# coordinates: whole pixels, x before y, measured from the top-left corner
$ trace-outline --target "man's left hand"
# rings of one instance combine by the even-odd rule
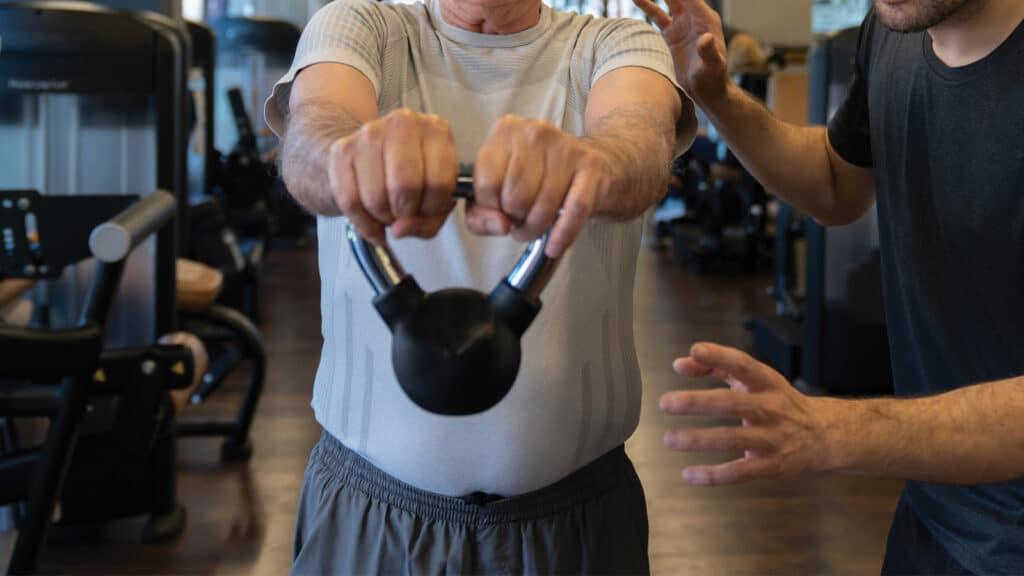
[[[682,476],[689,484],[709,486],[731,484],[763,478],[788,477],[828,470],[830,459],[829,424],[839,401],[805,396],[797,390],[779,373],[738,350],[701,342],[693,346],[690,357],[675,360],[673,368],[681,376],[693,378],[710,376],[725,381],[730,389],[670,392],[660,398],[660,407],[666,413],[682,416],[704,416],[740,419],[743,426],[712,428],[688,428],[668,431],[663,439],[667,447],[681,452],[743,452],[743,457],[724,464],[685,468]]]
[[[467,214],[468,227],[474,232],[483,235],[498,235],[510,233],[519,241],[530,241],[551,231],[546,254],[554,259],[560,257],[577,238],[610,188],[612,170],[608,158],[594,146],[561,130],[549,122],[506,115],[496,122],[478,153],[474,176],[474,201]],[[492,223],[502,217],[505,225],[497,229]]]

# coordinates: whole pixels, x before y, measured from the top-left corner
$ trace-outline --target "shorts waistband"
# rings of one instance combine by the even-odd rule
[[[581,506],[625,484],[640,483],[632,464],[626,454],[623,446],[619,446],[565,478],[549,486],[530,493],[506,498],[483,498],[480,503],[472,503],[473,498],[450,497],[418,489],[387,474],[354,452],[325,431],[323,436],[312,452],[312,460],[329,479],[340,486],[345,486],[363,493],[372,498],[409,512],[427,520],[448,522],[468,526],[477,526],[516,523],[554,516]]]

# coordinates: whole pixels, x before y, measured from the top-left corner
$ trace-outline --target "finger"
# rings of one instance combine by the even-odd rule
[[[771,368],[759,362],[747,354],[739,350],[710,343],[698,343],[691,348],[691,358],[699,364],[716,370],[720,370],[747,386],[751,390],[762,390],[772,387],[780,380],[784,380]]]
[[[767,459],[757,458],[743,458],[728,463],[711,466],[695,466],[684,469],[682,473],[683,479],[691,485],[700,486],[716,486],[734,484],[758,479],[771,477],[776,475],[771,464]]]
[[[720,428],[690,429],[671,430],[666,432],[663,439],[665,446],[675,451],[697,453],[722,452],[745,452],[749,451],[765,453],[774,450],[774,445],[764,435],[763,431],[749,427],[722,427]]]
[[[685,391],[668,392],[659,399],[659,406],[662,411],[669,414],[684,416],[706,416],[711,417],[745,419],[756,421],[760,418],[761,411],[758,406],[760,398],[754,395],[722,388],[713,390]]]
[[[728,380],[729,374],[722,370],[705,366],[696,361],[691,358],[682,358],[675,361],[673,365],[674,371],[679,375],[684,377],[695,378],[712,377],[721,380]]]
[[[674,16],[678,16],[686,12],[692,12],[700,9],[704,3],[705,0],[666,0],[666,4],[669,9],[669,13]]]
[[[408,218],[419,215],[424,185],[423,135],[419,119],[415,113],[404,110],[392,114],[388,118],[388,130],[384,147],[386,187],[392,214],[395,219]]]
[[[552,229],[559,216],[559,212],[564,200],[569,183],[569,178],[561,179],[548,176],[529,214],[520,229],[516,230],[514,236],[521,242],[531,241],[543,235]]]
[[[524,142],[515,148],[509,160],[503,183],[500,203],[502,211],[511,221],[521,226],[527,218],[540,192],[544,176],[545,162],[543,154],[538,153],[537,149],[528,142]]]
[[[330,186],[336,203],[339,209],[362,237],[376,244],[382,244],[385,238],[384,228],[366,212],[361,201],[353,163],[349,156],[342,156],[332,161],[331,167],[328,173]]]
[[[481,147],[478,153],[473,175],[474,179],[474,203],[483,207],[501,210],[501,194],[510,157],[509,152],[503,143],[497,141],[492,137]]]
[[[711,375],[714,369],[701,364],[689,357],[676,359],[673,363],[673,370],[679,375],[685,377],[703,377]]]
[[[506,216],[498,209],[483,206],[475,202],[471,202],[467,207],[466,216],[467,227],[475,234],[482,236],[501,236],[508,235],[512,227]]]
[[[438,217],[424,217],[424,222],[420,230],[420,236],[426,238],[431,238],[437,235],[445,225],[448,219],[447,215]]]
[[[394,220],[386,187],[386,181],[384,161],[383,127],[372,127],[366,125],[358,140],[359,149],[354,158],[353,165],[361,203],[364,209],[378,222],[385,225],[390,225]]]
[[[560,210],[564,203],[572,181],[573,173],[570,163],[565,160],[562,150],[554,150],[549,152],[544,161],[545,170],[540,185],[540,190],[533,204],[520,229],[515,231],[513,235],[520,242],[531,241],[539,237],[551,230],[557,220]]]
[[[660,29],[664,29],[671,25],[672,21],[671,17],[651,0],[633,0],[634,5],[638,7]]]
[[[699,39],[697,43],[698,53],[703,61],[708,63],[717,62],[722,59],[722,55],[717,45],[715,37],[711,32],[703,34]]]
[[[604,185],[596,171],[584,170],[574,176],[560,214],[550,234],[546,249],[546,253],[549,258],[560,258],[575,241],[592,215],[594,200],[599,188]]]
[[[410,218],[398,219],[391,227],[391,232],[396,238],[407,237],[431,238],[437,235],[447,218],[445,214],[444,216],[417,216]]]
[[[421,213],[426,216],[438,216],[450,214],[452,207],[452,198],[455,189],[458,172],[458,161],[450,126],[438,116],[428,116],[427,121],[427,128],[423,146],[424,168],[424,195],[421,207]]]

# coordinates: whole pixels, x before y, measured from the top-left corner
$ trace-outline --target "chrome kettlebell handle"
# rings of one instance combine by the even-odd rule
[[[386,241],[378,246],[361,237],[351,223],[346,224],[346,234],[352,251],[360,267],[377,297],[386,293],[396,286],[408,275]],[[530,243],[510,274],[506,277],[506,281],[510,286],[531,299],[537,299],[549,282],[557,266],[557,261],[546,256],[546,248],[551,231]],[[460,170],[454,197],[465,200],[472,200],[473,196],[472,166],[463,166]]]

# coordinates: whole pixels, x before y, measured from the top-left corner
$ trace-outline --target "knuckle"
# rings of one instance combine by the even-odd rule
[[[393,123],[405,123],[405,124],[413,122],[418,118],[418,114],[409,108],[399,108],[388,115],[388,120]]]
[[[576,198],[569,200],[563,208],[568,216],[575,218],[586,219],[592,214],[593,208],[593,200],[587,196],[582,198]]]
[[[340,210],[347,216],[349,216],[359,208],[359,204],[358,199],[354,193],[342,192],[337,199],[337,203]]]
[[[687,449],[695,446],[695,435],[693,432],[686,430],[679,430],[671,432],[670,442],[672,446],[678,449]]]
[[[523,128],[524,133],[527,139],[532,142],[537,142],[546,139],[551,132],[552,127],[548,122],[541,120],[534,120],[527,122]]]
[[[367,198],[364,203],[366,208],[377,216],[379,217],[389,213],[389,203],[387,197],[382,194],[374,194]]]
[[[442,117],[435,114],[431,114],[424,117],[424,122],[428,127],[436,132],[444,134],[451,134],[451,125]]]
[[[353,144],[357,146],[365,145],[381,140],[386,130],[384,123],[381,121],[374,121],[363,125],[358,134],[358,141],[353,143]]]
[[[515,129],[520,125],[522,121],[519,117],[512,115],[504,115],[498,119],[494,126],[496,131],[500,133],[507,132]]]
[[[531,207],[531,203],[529,199],[519,194],[511,194],[502,200],[502,206],[505,212],[521,220],[527,216]]]
[[[337,140],[333,142],[329,150],[329,156],[337,162],[352,158],[357,150],[357,139],[363,135],[361,133],[353,136],[351,135]]]

